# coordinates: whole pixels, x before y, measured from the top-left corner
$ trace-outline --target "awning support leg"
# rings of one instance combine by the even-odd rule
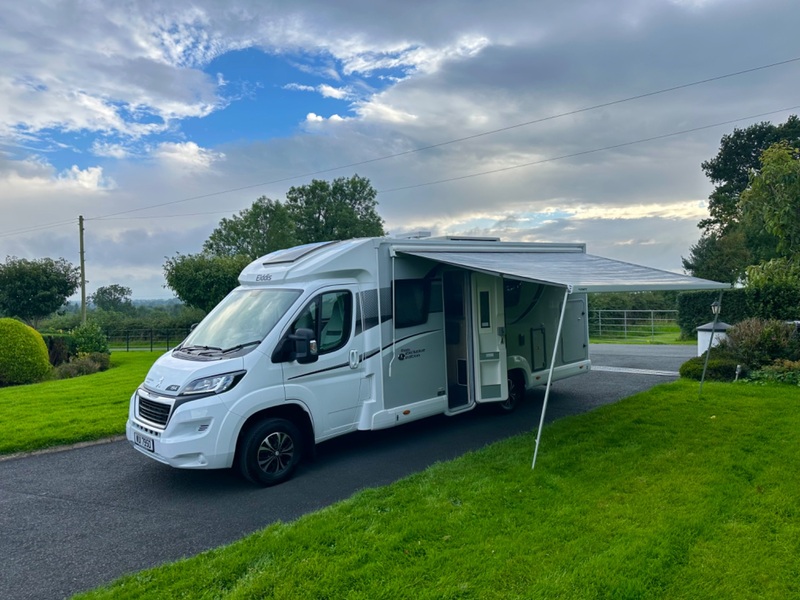
[[[545,417],[554,370],[558,346],[560,340],[568,296],[570,292],[570,288],[566,288],[565,291],[552,354],[551,361],[541,415],[535,442],[535,447],[531,470],[535,469],[536,460],[540,444],[541,433],[544,425]]]

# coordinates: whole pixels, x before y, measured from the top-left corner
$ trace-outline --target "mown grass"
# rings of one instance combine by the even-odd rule
[[[702,400],[697,399],[697,382],[681,381],[665,385],[587,414],[558,421],[544,431],[536,472],[530,470],[533,434],[519,436],[431,468],[387,487],[365,490],[350,499],[290,524],[277,524],[233,544],[177,563],[132,575],[79,598],[226,598],[449,599],[480,598],[740,599],[800,597],[800,389],[791,387],[706,383]]]
[[[696,345],[698,340],[692,339],[682,339],[680,329],[676,327],[671,329],[659,331],[658,330],[654,333],[632,333],[626,336],[617,332],[601,335],[594,334],[590,335],[590,343],[624,344],[661,345]]]
[[[152,352],[132,352],[128,353],[111,353],[111,369],[103,372],[71,379],[50,381],[30,385],[0,388],[0,454],[4,454],[41,449],[54,446],[98,439],[124,433],[130,397],[160,353]]]

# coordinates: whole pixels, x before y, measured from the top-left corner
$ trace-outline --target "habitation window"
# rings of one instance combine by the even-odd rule
[[[402,328],[425,324],[428,319],[430,304],[430,281],[422,279],[410,279],[408,280],[397,280],[394,285],[395,301],[395,328]]]

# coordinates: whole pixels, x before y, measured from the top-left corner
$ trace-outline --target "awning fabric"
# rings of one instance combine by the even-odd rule
[[[578,252],[526,252],[479,250],[473,251],[439,251],[428,248],[419,251],[406,247],[397,252],[477,271],[567,288],[571,292],[594,292],[672,290],[708,290],[729,288],[730,285]]]

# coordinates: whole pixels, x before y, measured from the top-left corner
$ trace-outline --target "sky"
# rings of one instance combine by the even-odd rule
[[[368,2],[363,0],[217,1],[30,0],[5,4],[0,14],[0,258],[62,258],[79,265],[79,216],[84,216],[87,294],[110,283],[129,286],[134,299],[174,297],[164,282],[163,264],[172,255],[197,253],[221,219],[240,213],[261,196],[281,201],[290,187],[357,174],[368,178],[377,192],[378,210],[391,236],[422,230],[438,235],[496,236],[508,241],[585,242],[589,253],[677,272],[698,237],[712,187],[700,165],[718,152],[721,136],[762,121],[781,123],[800,110],[800,3],[795,0],[541,0]]]

